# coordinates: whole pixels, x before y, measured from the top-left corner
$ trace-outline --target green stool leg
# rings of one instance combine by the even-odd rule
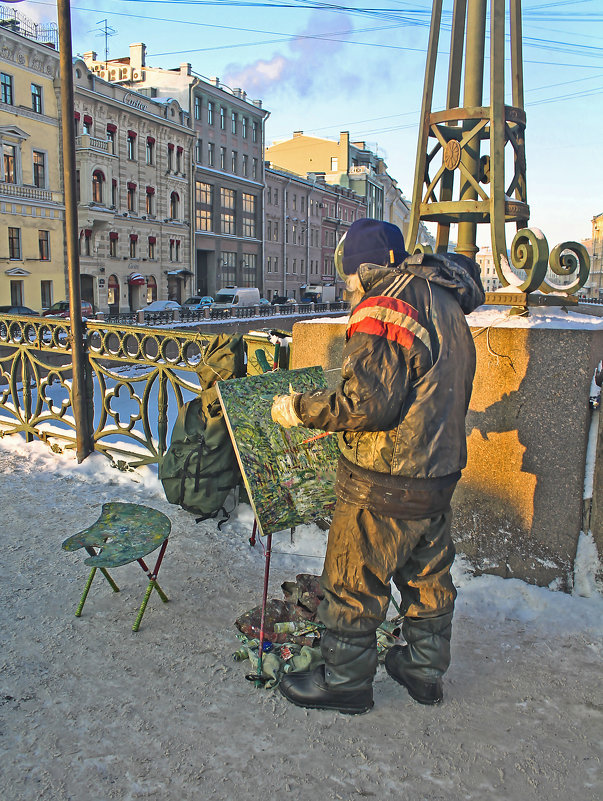
[[[120,592],[119,588],[114,581],[108,572],[105,568],[100,568],[101,572],[108,582],[112,588],[114,592]]]
[[[138,631],[149,599],[153,589],[155,583],[154,580],[151,580],[148,586],[141,606],[137,617],[132,629],[135,633]]]
[[[80,617],[87,597],[89,591],[97,569],[95,566],[91,570],[80,601],[75,613],[75,616]]]
[[[165,603],[169,602],[169,599],[156,581],[154,583],[154,587],[157,592],[159,595],[163,603]]]

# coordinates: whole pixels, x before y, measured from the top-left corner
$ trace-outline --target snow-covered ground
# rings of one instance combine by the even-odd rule
[[[264,557],[260,545],[250,549],[251,509],[242,505],[220,532],[214,522],[195,524],[193,516],[168,504],[152,469],[122,474],[96,454],[78,466],[71,456],[52,454],[45,446],[13,437],[0,440],[0,502],[2,509],[2,558],[0,564],[0,800],[5,801],[95,801],[143,799],[178,801],[249,798],[301,800],[413,798],[419,801],[548,801],[601,799],[603,792],[601,776],[603,599],[596,593],[592,577],[595,552],[584,537],[576,585],[589,597],[571,596],[491,576],[471,577],[458,559],[455,571],[459,594],[453,637],[453,662],[445,680],[445,702],[437,708],[419,706],[379,668],[375,684],[375,708],[367,715],[353,717],[292,707],[277,692],[257,689],[245,680],[246,664],[231,661],[237,645],[233,619],[260,601]],[[170,515],[173,532],[159,580],[172,601],[165,606],[154,593],[138,633],[130,631],[146,580],[136,564],[113,571],[122,591],[116,595],[98,575],[81,618],[73,617],[88,572],[81,554],[61,551],[61,541],[95,521],[104,501],[144,502]],[[298,529],[293,546],[288,532],[275,536],[270,596],[281,597],[280,583],[301,571],[320,572],[326,534],[309,525]]]

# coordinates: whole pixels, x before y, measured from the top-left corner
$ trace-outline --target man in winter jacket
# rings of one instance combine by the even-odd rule
[[[469,402],[475,368],[475,348],[464,316],[485,301],[477,264],[464,256],[451,254],[407,256],[399,228],[377,220],[365,219],[354,222],[336,252],[336,263],[357,303],[348,321],[340,386],[335,391],[321,390],[275,397],[272,418],[286,427],[297,425],[339,432],[340,455],[336,483],[337,502],[332,521],[321,582],[325,594],[317,615],[327,628],[320,642],[324,664],[306,673],[289,674],[281,680],[280,690],[290,701],[303,707],[333,709],[352,714],[366,711],[373,706],[372,683],[377,663],[376,630],[385,618],[389,603],[391,578],[400,591],[405,645],[391,647],[385,660],[386,671],[420,703],[434,704],[443,700],[441,677],[449,666],[451,626],[456,593],[450,573],[455,552],[451,537],[451,498],[466,461],[465,417]]]

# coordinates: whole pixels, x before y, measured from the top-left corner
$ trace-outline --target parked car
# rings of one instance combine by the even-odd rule
[[[22,306],[5,305],[0,307],[0,314],[12,314],[34,316],[39,316],[39,312],[35,311],[28,307]]]
[[[214,300],[212,296],[191,296],[184,302],[183,307],[188,309],[195,310],[202,309],[213,304]]]
[[[63,300],[55,303],[46,310],[42,312],[42,316],[49,316],[63,318],[70,318],[70,310],[69,301]],[[89,301],[81,300],[81,308],[82,318],[92,317],[94,313],[92,305]]]
[[[159,312],[171,310],[178,310],[182,308],[180,304],[175,301],[167,300],[158,300],[152,302],[142,309],[140,309],[137,311]]]
[[[268,299],[264,298],[260,298],[259,305],[271,305],[271,303]]]

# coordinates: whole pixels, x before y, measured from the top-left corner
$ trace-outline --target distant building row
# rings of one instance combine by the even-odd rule
[[[263,295],[302,298],[308,285],[334,287],[337,298],[343,290],[334,270],[333,251],[337,241],[354,220],[370,215],[405,226],[410,208],[382,161],[361,142],[351,142],[344,131],[338,143],[299,134],[266,150],[270,162],[264,162],[266,113],[259,100],[248,100],[245,91],[221,86],[218,79],[201,80],[186,63],[171,71],[147,66],[144,44],[135,44],[126,58],[100,62],[93,51],[73,61],[81,294],[99,310],[115,312],[135,309],[156,298],[185,299],[188,294],[212,294],[225,285],[258,286]],[[58,52],[32,25],[23,26],[17,13],[12,21],[0,27],[0,210],[7,234],[0,241],[0,305],[26,305],[38,311],[67,296],[59,107],[60,89]],[[422,229],[423,242],[430,236]]]

